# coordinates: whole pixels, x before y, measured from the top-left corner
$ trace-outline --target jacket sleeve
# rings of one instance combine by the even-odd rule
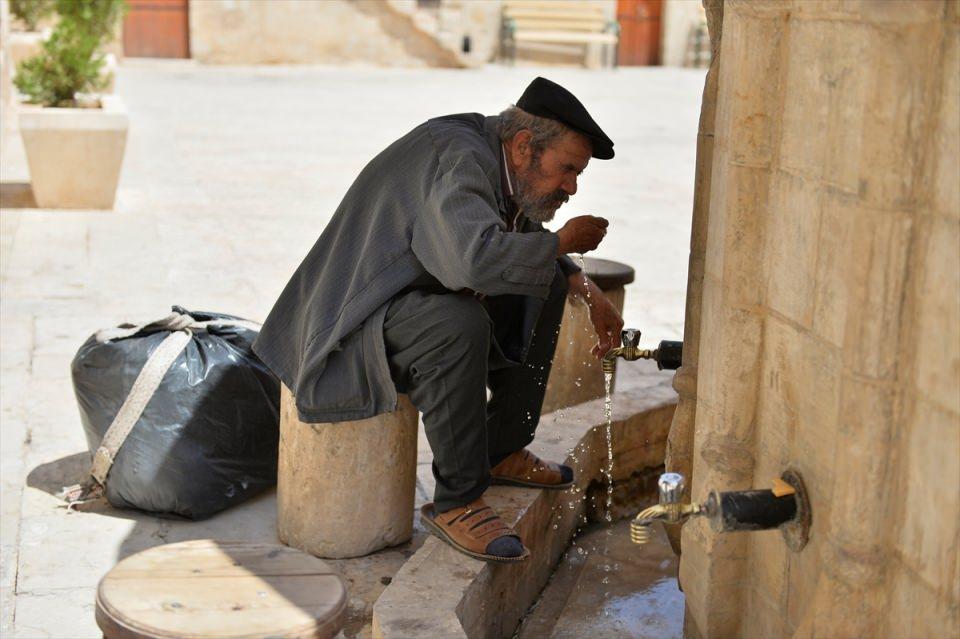
[[[565,277],[581,272],[582,270],[568,255],[564,254],[556,258],[558,264]],[[526,226],[524,230],[528,232],[550,232],[543,227],[541,223],[530,220],[525,218],[526,222]]]
[[[559,239],[554,233],[506,233],[506,225],[500,217],[492,185],[478,164],[462,158],[446,171],[436,176],[426,203],[414,222],[411,245],[414,253],[426,270],[452,291],[467,288],[486,295],[517,294],[546,298],[556,271],[556,255]]]

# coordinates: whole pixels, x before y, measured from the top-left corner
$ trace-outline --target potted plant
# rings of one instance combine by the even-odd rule
[[[125,146],[128,124],[126,109],[117,96],[95,94],[108,84],[110,78],[101,73],[105,57],[100,48],[110,36],[123,10],[122,0],[54,0],[58,21],[50,36],[44,43],[40,55],[23,61],[18,68],[13,82],[29,102],[39,104],[42,108],[24,110],[19,116],[20,129],[30,171],[34,196],[40,208],[85,208],[108,209],[113,207]]]

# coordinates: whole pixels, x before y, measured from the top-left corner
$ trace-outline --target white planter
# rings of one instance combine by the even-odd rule
[[[112,209],[123,159],[129,120],[126,109],[118,96],[104,95],[101,109],[72,108],[41,108],[24,110],[19,115],[19,125],[30,171],[32,187],[37,204],[41,208]]]

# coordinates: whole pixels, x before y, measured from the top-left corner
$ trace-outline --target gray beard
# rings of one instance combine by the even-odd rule
[[[526,175],[516,175],[516,188],[514,195],[514,200],[523,215],[534,222],[545,223],[553,219],[559,206],[568,200],[569,196],[561,190],[542,196],[533,196],[531,187]],[[530,169],[530,172],[539,171],[539,166]]]

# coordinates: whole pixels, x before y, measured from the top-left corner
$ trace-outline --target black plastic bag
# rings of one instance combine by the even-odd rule
[[[247,321],[228,315],[188,311],[174,305],[174,315],[151,325],[104,330],[86,340],[72,362],[73,383],[90,452],[94,454],[152,353],[177,328],[190,333],[186,345],[173,362],[114,456],[103,489],[111,505],[201,520],[252,496],[276,483],[279,430],[280,382],[250,349],[258,333]],[[137,330],[130,336],[105,338],[124,329]],[[229,325],[234,320],[247,325]]]

